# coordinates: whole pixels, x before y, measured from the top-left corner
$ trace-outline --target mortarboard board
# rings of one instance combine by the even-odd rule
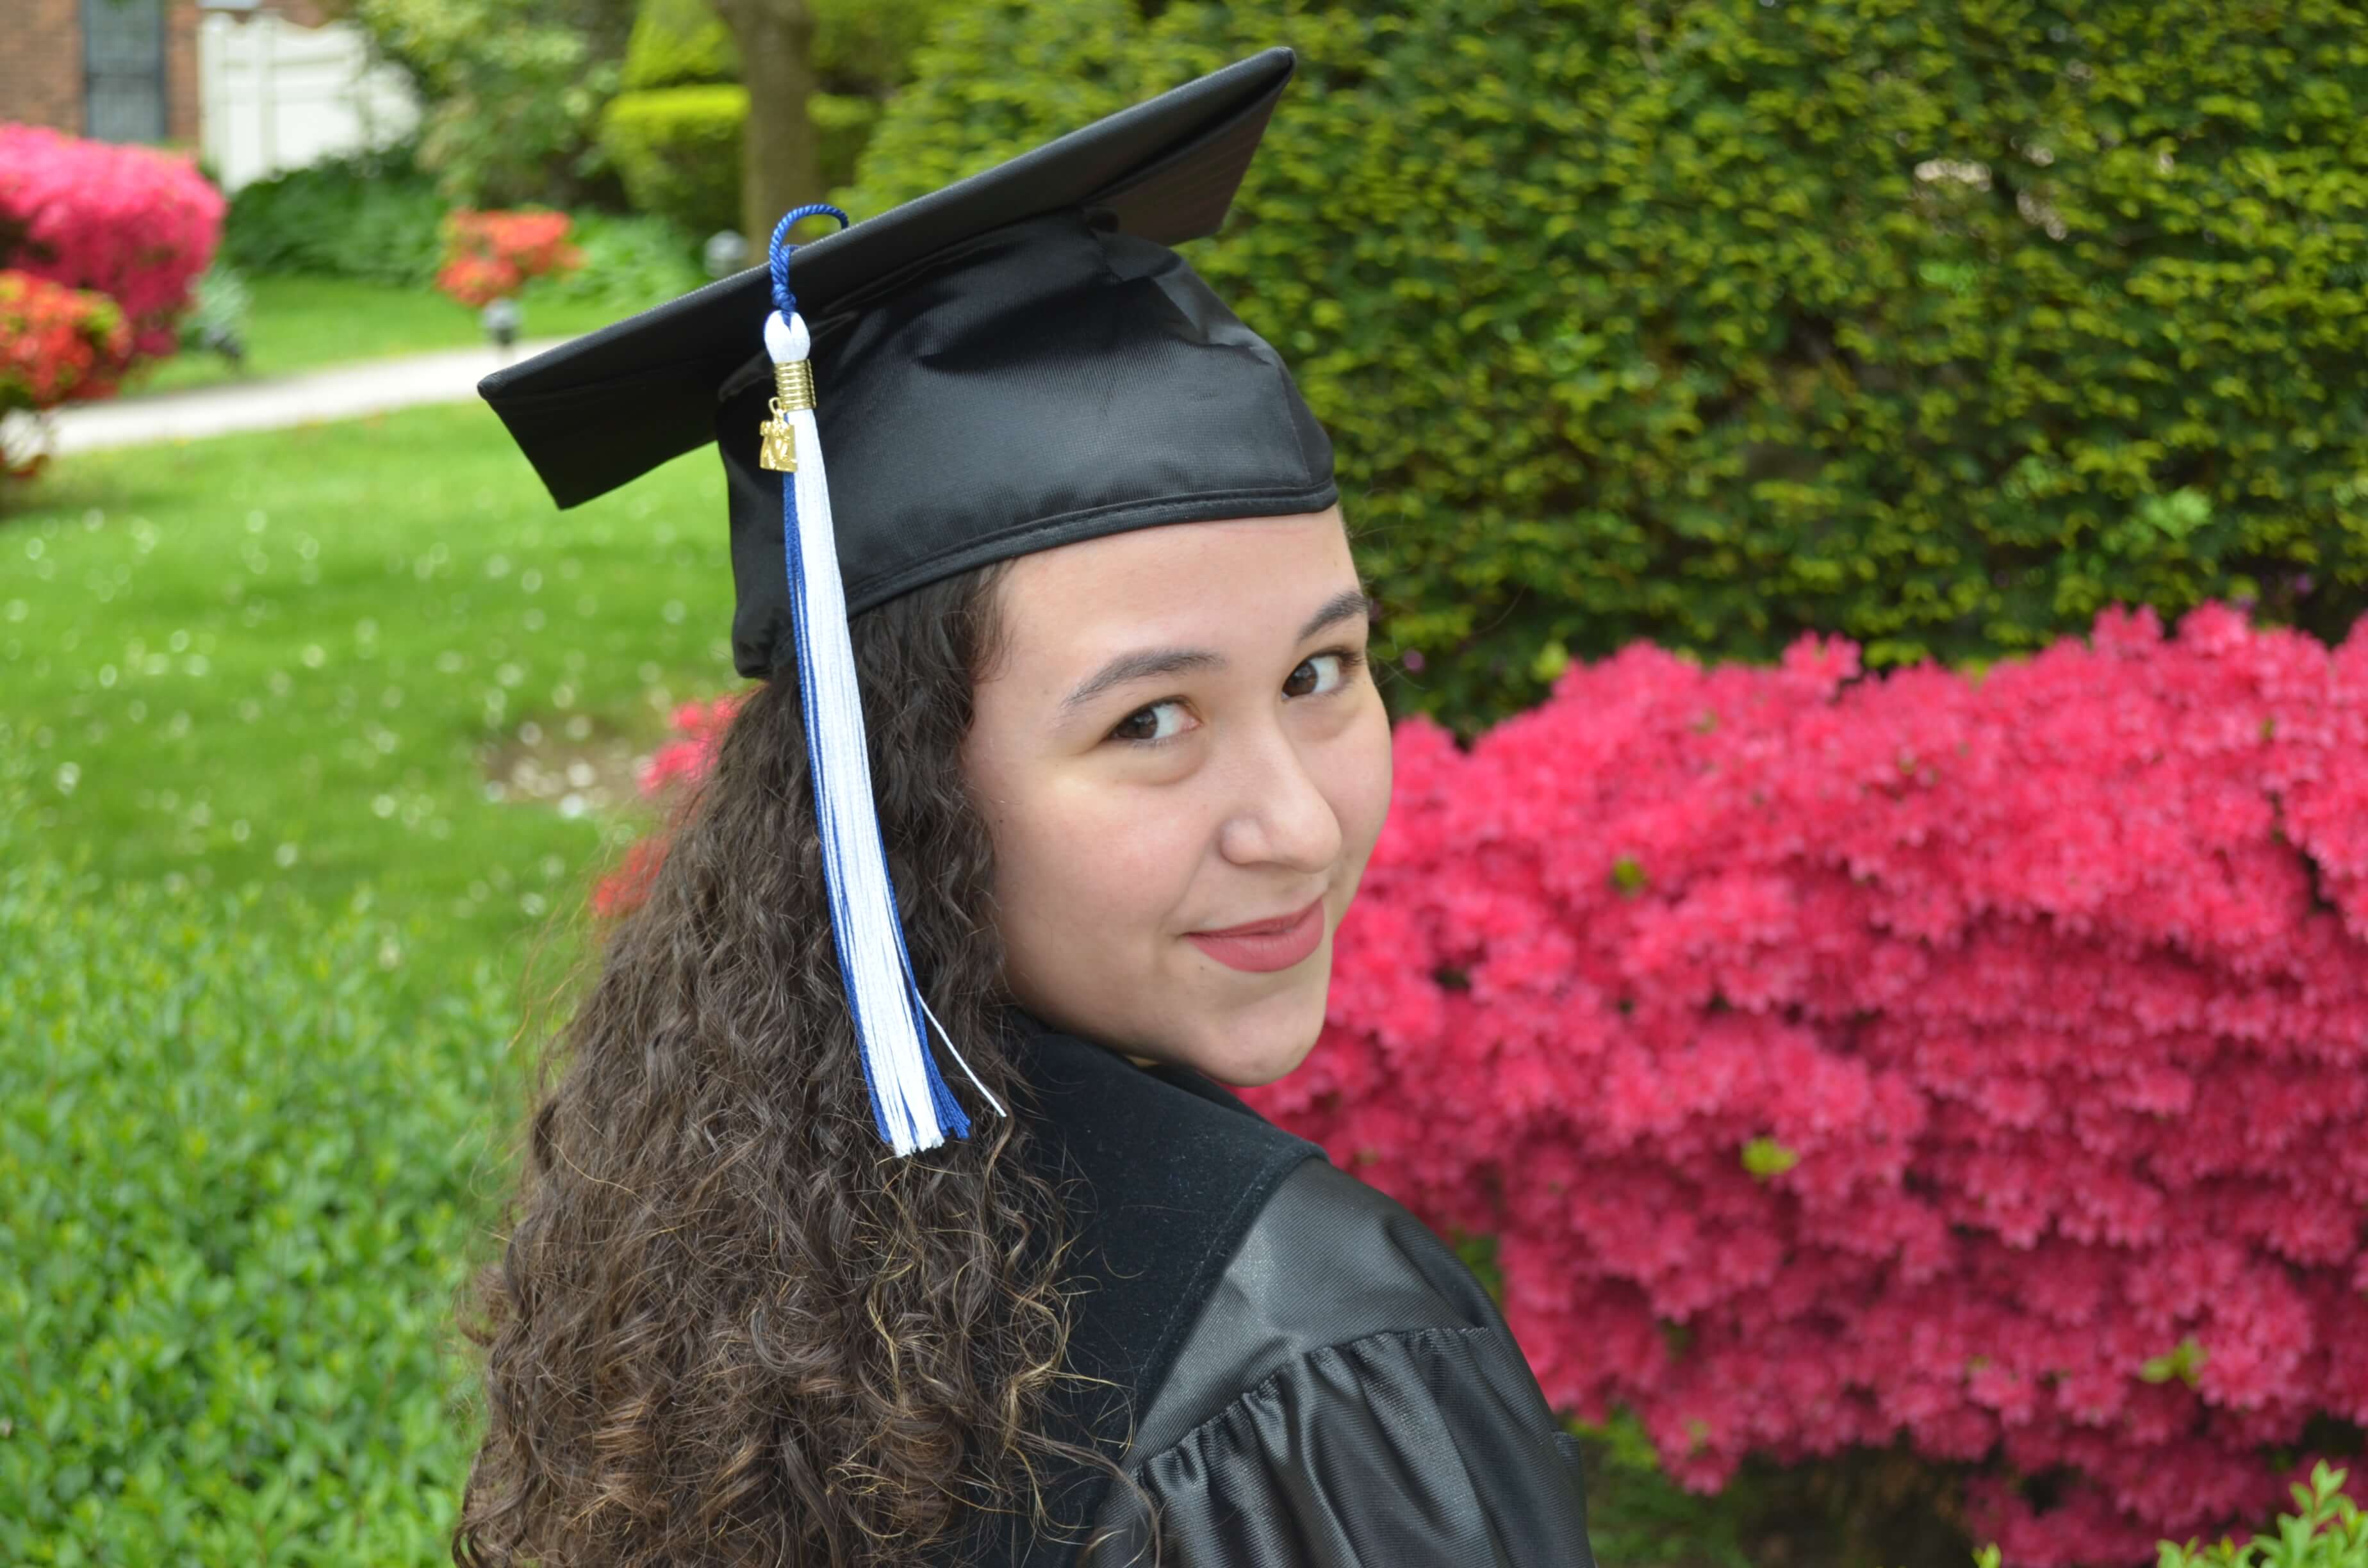
[[[590,499],[712,439],[728,473],[735,667],[751,677],[795,668],[801,687],[837,949],[881,1135],[902,1155],[967,1132],[968,1121],[934,1067],[881,847],[846,619],[923,585],[1001,559],[1140,527],[1321,510],[1337,500],[1330,444],[1273,348],[1239,321],[1170,246],[1218,230],[1296,61],[1280,46],[1258,53],[885,213],[800,245],[785,243],[791,223],[825,207],[798,208],[776,229],[768,262],[487,376],[479,386],[563,508]]]

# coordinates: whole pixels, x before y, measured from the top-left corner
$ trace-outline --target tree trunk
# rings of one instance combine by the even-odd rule
[[[743,146],[742,222],[753,262],[763,261],[773,227],[790,209],[822,199],[816,136],[807,111],[815,84],[810,51],[815,21],[808,0],[711,0],[737,43],[750,103]],[[823,222],[805,237],[817,238],[832,227]]]

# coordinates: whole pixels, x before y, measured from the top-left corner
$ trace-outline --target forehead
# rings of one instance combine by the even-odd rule
[[[1269,517],[1193,522],[1132,530],[1030,553],[1011,561],[998,595],[1007,649],[1017,658],[1087,660],[1153,642],[1212,646],[1228,638],[1291,637],[1318,603],[1358,582],[1339,508],[1336,506],[1320,512]]]

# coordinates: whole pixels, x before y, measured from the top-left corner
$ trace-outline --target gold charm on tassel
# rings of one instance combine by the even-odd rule
[[[770,405],[774,416],[760,425],[760,443],[759,464],[763,470],[794,473],[796,467],[793,429],[785,417],[779,399],[774,399]]]
[[[777,394],[768,404],[772,416],[760,425],[759,467],[770,472],[795,472],[796,467],[794,431],[787,416],[792,412],[815,407],[810,361],[803,359],[775,364]]]

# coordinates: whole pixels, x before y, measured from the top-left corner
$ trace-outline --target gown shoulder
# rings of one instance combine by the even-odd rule
[[[1209,1293],[1156,1393],[1142,1410],[1123,1466],[1143,1494],[1113,1484],[1105,1497],[1084,1568],[1146,1563],[1155,1514],[1165,1563],[1214,1568],[1592,1568],[1577,1441],[1559,1426],[1494,1302],[1455,1254],[1403,1206],[1318,1156],[1304,1159],[1275,1187]]]

